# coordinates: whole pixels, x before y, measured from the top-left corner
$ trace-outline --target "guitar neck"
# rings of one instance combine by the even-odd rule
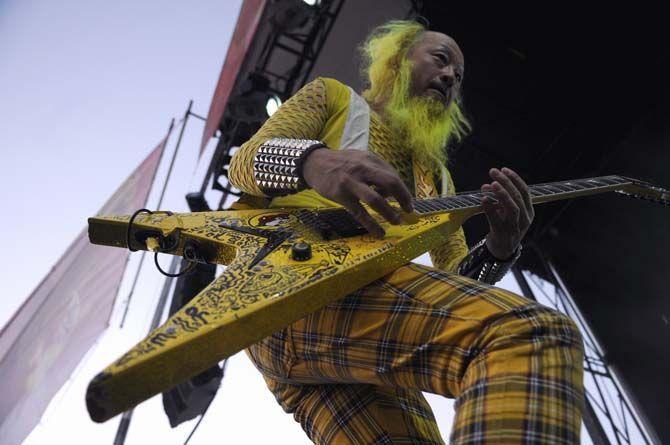
[[[670,191],[641,181],[621,176],[612,175],[591,178],[553,182],[529,185],[532,204],[537,204],[614,191],[637,198],[654,201],[666,205],[670,205]],[[444,196],[413,200],[415,211],[421,215],[450,212],[461,210],[481,211],[482,198],[486,196],[495,200],[494,194],[490,192],[472,191],[449,196]]]

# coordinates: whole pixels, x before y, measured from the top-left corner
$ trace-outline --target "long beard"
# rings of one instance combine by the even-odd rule
[[[413,158],[419,160],[427,167],[437,172],[448,161],[446,147],[453,130],[453,124],[449,118],[451,105],[447,108],[444,103],[430,97],[424,97],[410,96],[411,63],[404,61],[400,68],[384,110],[387,120],[401,142],[403,149],[410,151]]]

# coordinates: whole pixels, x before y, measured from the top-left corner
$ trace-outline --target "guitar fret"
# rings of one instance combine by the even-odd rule
[[[537,189],[543,193],[543,195],[553,195],[555,192],[548,187],[544,186],[537,186]]]
[[[562,181],[530,185],[529,190],[531,198],[537,198],[555,195],[564,195],[571,192],[579,192],[628,183],[630,180],[617,176],[613,175],[600,177]],[[482,198],[487,197],[496,201],[495,195],[490,192],[473,192],[456,195],[419,199],[415,199],[415,208],[420,213],[426,213],[455,210],[476,207],[482,205]]]
[[[559,184],[553,184],[549,186],[549,189],[553,191],[555,193],[564,193],[569,190],[567,190],[563,189]]]
[[[444,203],[439,200],[439,198],[432,201],[433,206],[438,210],[445,210],[450,208]]]
[[[475,205],[474,206],[480,205],[480,203],[478,199],[471,195],[465,195],[461,198],[465,200],[471,205]]]
[[[414,203],[414,208],[420,212],[421,213],[425,213],[435,210],[433,209],[432,209],[428,202],[416,200]]]
[[[616,180],[611,177],[600,177],[602,178],[598,178],[607,185],[616,185],[620,183],[620,182]]]
[[[561,186],[567,189],[567,191],[572,191],[581,190],[581,188],[570,182],[563,182],[562,181]]]
[[[585,180],[577,180],[572,182],[576,183],[584,189],[590,189],[598,187],[595,185],[588,180],[584,179]]]
[[[572,190],[568,187],[567,187],[560,183],[556,183],[552,185],[554,188],[559,190],[559,194],[561,192],[567,192]]]
[[[600,187],[608,185],[604,183],[603,182],[592,178],[592,179],[585,180],[593,186],[591,187]]]
[[[433,205],[437,210],[451,210],[453,207],[448,204],[450,203],[443,201],[441,201],[440,198],[434,198],[432,199]]]
[[[439,211],[442,210],[449,210],[449,207],[447,206],[443,203],[437,200],[436,199],[433,203],[433,207],[437,210]]]
[[[451,200],[456,203],[459,207],[467,207],[469,204],[461,198],[456,196],[452,197],[451,196]]]
[[[579,191],[584,190],[585,187],[584,186],[573,181],[569,181],[571,182],[567,182],[566,185],[572,188],[576,191]]]

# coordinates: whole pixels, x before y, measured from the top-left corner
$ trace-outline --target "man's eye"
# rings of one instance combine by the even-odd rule
[[[448,60],[447,56],[441,53],[434,54],[436,55],[434,56],[444,64],[448,64],[449,60]]]

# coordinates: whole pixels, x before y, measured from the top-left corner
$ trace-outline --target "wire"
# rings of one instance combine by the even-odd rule
[[[205,409],[192,430],[183,445],[187,445],[193,435],[196,431],[200,425],[201,422],[205,416],[215,397],[212,397],[212,398],[207,405]]]
[[[155,252],[154,258],[154,262],[156,267],[160,273],[167,277],[174,278],[182,276],[187,274],[191,272],[196,268],[197,262],[190,261],[190,264],[183,270],[177,273],[172,273],[164,271],[161,267],[158,261],[158,253],[160,252]],[[144,213],[153,214],[153,212],[147,209],[142,208],[136,211],[131,217],[128,224],[126,235],[126,240],[128,249],[132,252],[138,251],[136,249],[131,248],[131,235],[132,225],[135,219],[139,214]],[[125,319],[125,313],[124,316]]]
[[[136,217],[141,213],[143,213],[152,214],[153,212],[145,208],[142,208],[133,213],[128,223],[126,235],[126,240],[128,249],[132,252],[136,252],[138,250],[131,247],[131,233],[132,225]]]
[[[155,251],[154,262],[159,272],[168,277],[174,278],[182,276],[192,272],[197,264],[197,262],[189,261],[190,263],[185,269],[177,273],[173,273],[165,272],[160,266],[158,262],[158,252]]]

